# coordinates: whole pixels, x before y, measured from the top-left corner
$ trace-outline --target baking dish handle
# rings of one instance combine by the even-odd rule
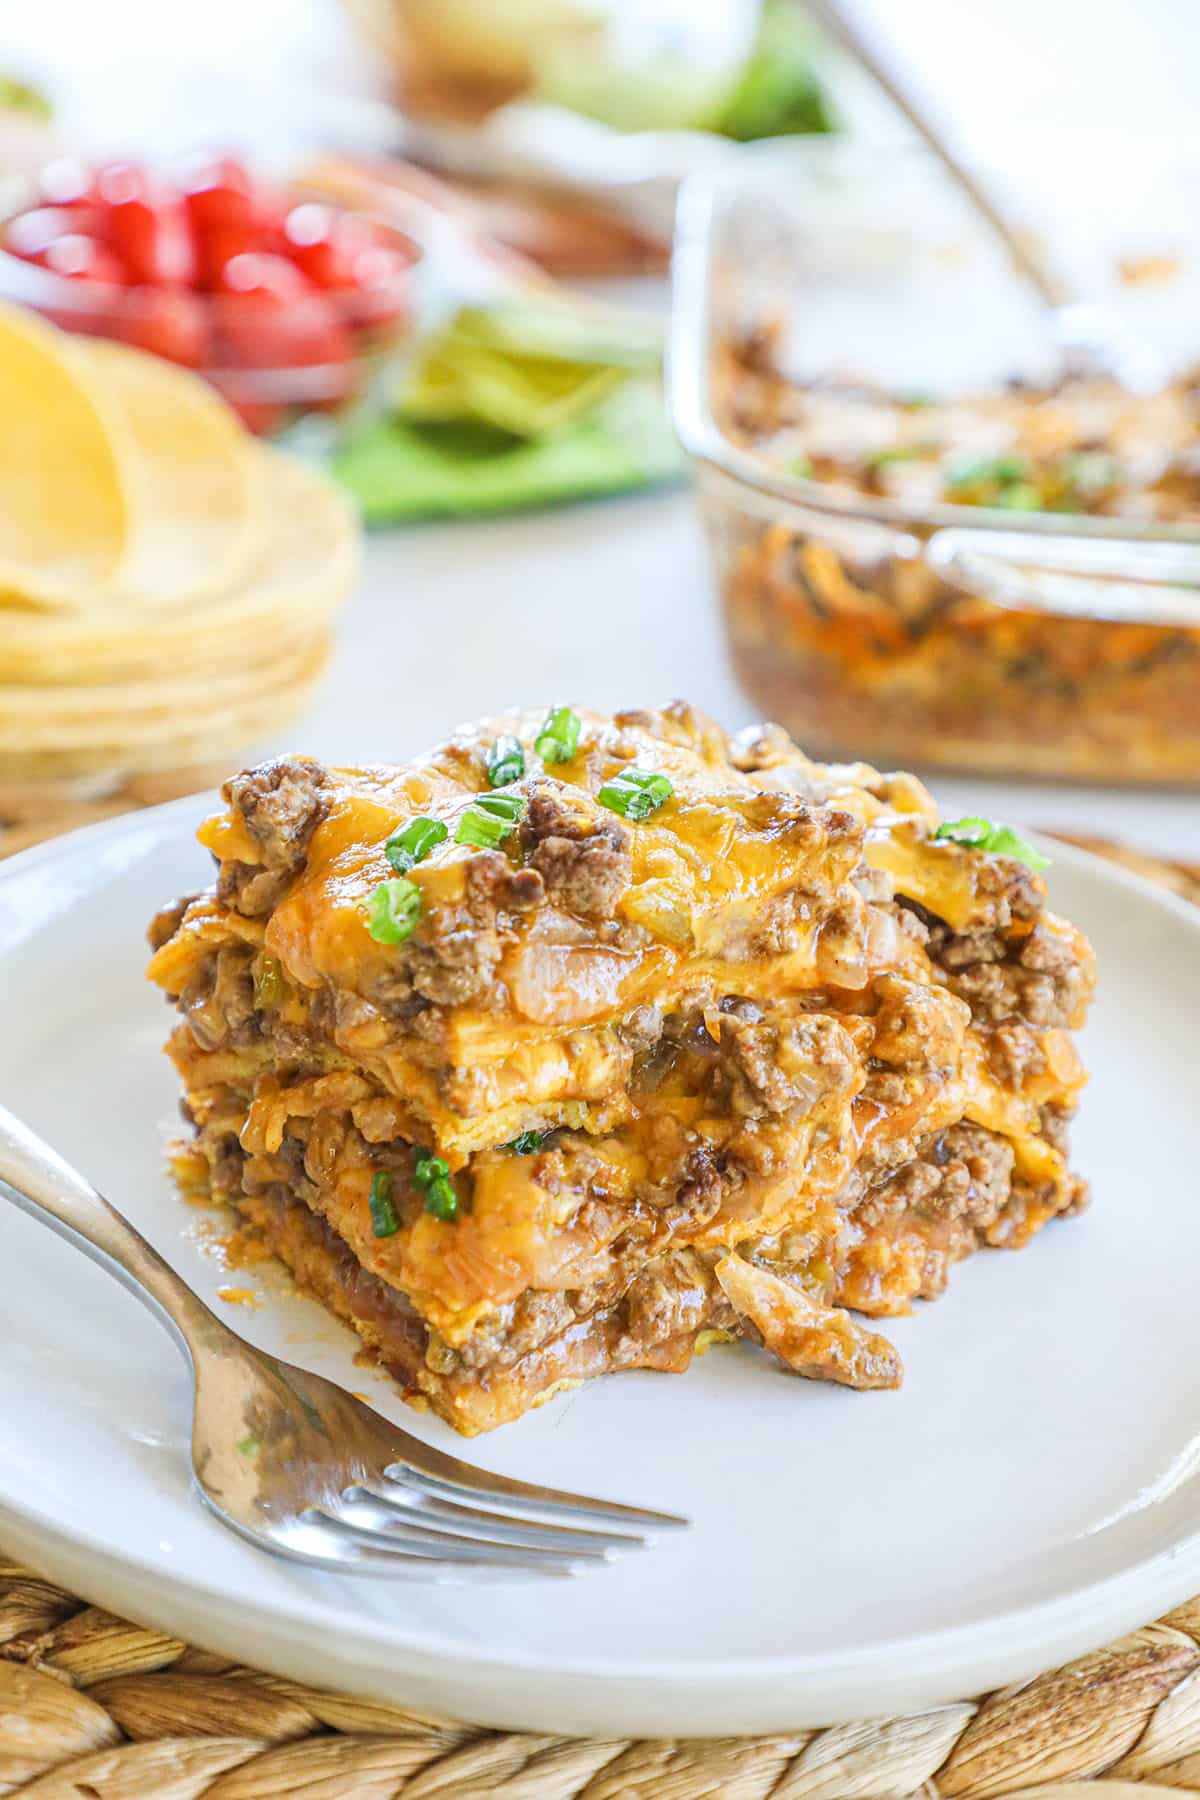
[[[1127,537],[953,527],[940,530],[924,545],[925,560],[942,579],[974,596],[1010,609],[1042,612],[1062,617],[1183,629],[1200,629],[1200,541],[1138,540]]]

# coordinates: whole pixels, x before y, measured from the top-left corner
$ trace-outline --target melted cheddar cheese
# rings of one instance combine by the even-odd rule
[[[938,814],[920,783],[857,766],[824,770],[773,739],[738,764],[724,735],[691,715],[587,717],[573,761],[542,771],[532,748],[541,719],[514,715],[468,731],[406,768],[329,771],[320,818],[265,916],[246,916],[211,892],[194,900],[149,967],[184,1015],[169,1044],[213,1164],[235,1143],[245,1195],[297,1194],[384,1291],[402,1295],[445,1351],[467,1351],[534,1296],[609,1294],[643,1261],[683,1247],[710,1271],[730,1253],[783,1243],[826,1294],[842,1283],[867,1310],[901,1310],[926,1281],[930,1254],[963,1254],[964,1237],[930,1215],[865,1226],[855,1212],[948,1131],[971,1127],[1007,1144],[1023,1201],[994,1226],[995,1241],[1020,1242],[1072,1197],[1072,1176],[1044,1121],[1072,1110],[1085,1078],[1069,1028],[1019,1022],[1020,1058],[998,1054],[993,1022],[958,994],[927,946],[926,918],[953,933],[983,933],[998,966],[1035,930],[1087,967],[1087,945],[1071,927],[1038,910],[1041,883],[1007,878],[978,850],[934,838]],[[476,849],[454,843],[458,819],[486,784],[486,750],[502,730],[522,738],[530,773],[507,790],[528,799],[549,792],[569,832],[620,846],[626,872],[611,910],[599,918],[530,883],[530,904],[478,910]],[[390,875],[386,840],[419,814],[442,820],[448,837],[409,873],[422,898],[419,928],[403,946],[377,943],[368,929],[367,898]],[[631,762],[670,779],[673,797],[649,818],[621,827],[596,804],[599,787]],[[271,867],[250,819],[231,806],[199,833],[223,866]],[[486,980],[434,999],[420,984],[449,944],[486,943]],[[413,1146],[446,1157],[459,1205],[451,1220],[427,1212],[411,1174]],[[381,1167],[394,1183],[399,1229],[380,1236],[370,1192]],[[517,830],[504,843],[499,873],[537,865]],[[530,1154],[511,1152],[523,1133],[553,1134]]]

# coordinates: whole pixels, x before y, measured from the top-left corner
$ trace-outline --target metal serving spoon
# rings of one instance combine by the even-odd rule
[[[1150,395],[1167,386],[1168,372],[1162,358],[1143,340],[1135,336],[1112,309],[1077,293],[1047,261],[1030,238],[956,152],[948,136],[935,121],[906,74],[898,69],[869,26],[856,17],[852,0],[809,0],[809,11],[867,72],[921,137],[1005,247],[1018,273],[1033,287],[1048,310],[1066,374],[1108,377],[1133,394]]]
[[[256,1545],[297,1561],[337,1572],[461,1581],[525,1573],[569,1575],[620,1550],[644,1546],[643,1532],[687,1526],[683,1518],[545,1488],[491,1473],[428,1446],[331,1382],[253,1348],[214,1315],[135,1229],[75,1169],[0,1106],[0,1192],[77,1247],[134,1293],[172,1332],[191,1361],[195,1384],[192,1453],[194,1479],[204,1500],[223,1522]]]

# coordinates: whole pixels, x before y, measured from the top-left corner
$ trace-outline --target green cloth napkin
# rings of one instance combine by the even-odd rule
[[[395,415],[368,425],[334,456],[334,473],[357,502],[368,525],[430,518],[486,515],[619,493],[681,477],[685,463],[665,413],[657,382],[632,377],[578,416],[535,437],[527,437],[477,418],[417,419]]]
[[[455,305],[436,330],[420,340],[413,355],[381,370],[374,392],[343,436],[332,467],[369,524],[489,514],[620,492],[677,477],[684,463],[667,421],[661,394],[661,327],[658,322],[598,305],[576,296],[533,289],[502,291]]]

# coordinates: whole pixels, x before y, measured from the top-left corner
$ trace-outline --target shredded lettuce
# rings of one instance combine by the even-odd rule
[[[744,2],[702,28],[677,26],[678,43],[671,36],[671,7],[651,8],[646,16],[636,15],[641,31],[616,34],[616,52],[607,55],[587,33],[549,35],[534,54],[537,95],[624,131],[688,129],[710,130],[740,141],[837,129],[837,120],[819,73],[819,40],[795,0],[762,0],[757,25]],[[640,42],[643,55],[632,54]]]
[[[817,37],[792,0],[764,0],[757,40],[751,58],[723,110],[716,128],[724,135],[743,142],[776,136],[833,132],[840,124],[819,73]]]

